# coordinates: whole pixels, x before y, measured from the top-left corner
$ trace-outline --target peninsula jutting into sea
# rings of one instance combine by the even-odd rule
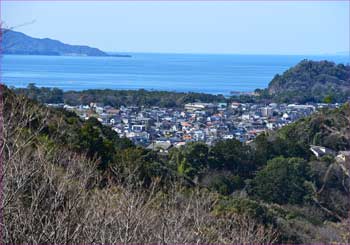
[[[2,54],[21,55],[35,55],[58,56],[84,56],[107,57],[131,57],[130,55],[122,54],[109,54],[98,49],[83,45],[73,45],[65,44],[59,41],[48,38],[34,38],[19,32],[8,29],[2,29],[3,36],[2,37]]]

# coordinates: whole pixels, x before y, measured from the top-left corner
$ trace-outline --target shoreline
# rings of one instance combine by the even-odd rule
[[[25,86],[11,86],[5,83],[1,82],[0,84],[4,85],[10,88],[21,89],[27,89],[30,84],[35,84],[36,87],[42,89],[48,88],[51,89],[59,89],[63,91],[64,93],[75,92],[79,93],[83,92],[92,91],[106,91],[129,92],[135,92],[139,91],[150,92],[167,93],[186,94],[201,94],[217,96],[223,96],[226,98],[244,95],[247,96],[254,96],[256,95],[255,91],[238,91],[236,90],[230,91],[223,93],[218,93],[202,92],[196,91],[174,90],[157,89],[135,88],[128,88],[130,89],[123,88],[117,89],[119,88],[93,88],[71,89],[65,89],[60,87],[47,85],[48,86],[42,86],[35,83],[29,83]],[[264,88],[256,88],[259,89],[266,89]]]

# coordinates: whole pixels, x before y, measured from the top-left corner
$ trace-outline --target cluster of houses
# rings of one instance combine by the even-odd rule
[[[291,123],[298,119],[309,115],[321,108],[326,107],[339,107],[339,104],[307,104],[303,105],[289,104],[258,104],[233,102],[229,104],[225,103],[193,103],[185,104],[183,108],[171,108],[127,106],[123,106],[116,108],[99,104],[93,103],[78,106],[60,105],[66,109],[76,112],[81,118],[86,120],[91,117],[95,117],[103,124],[108,125],[122,137],[128,138],[138,145],[164,152],[166,152],[172,147],[178,147],[189,142],[200,141],[210,145],[221,139],[236,139],[243,142],[249,141],[253,139],[262,132],[279,128]]]
[[[310,148],[311,152],[318,158],[320,158],[327,155],[333,156],[335,158],[335,162],[341,167],[343,171],[347,176],[348,177],[350,177],[350,150],[346,151],[341,151],[337,152],[331,149],[327,148],[323,146],[319,146],[311,145]]]

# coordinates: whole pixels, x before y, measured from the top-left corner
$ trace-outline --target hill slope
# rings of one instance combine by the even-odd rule
[[[9,30],[4,30],[2,40],[2,46],[3,54],[9,54],[32,55],[50,55],[63,56],[67,55],[78,56],[109,56],[108,54],[98,49],[87,46],[65,44],[59,41],[47,38],[42,39],[36,38],[31,37],[20,32]]]
[[[309,151],[307,146],[315,140],[317,144],[325,145],[334,135],[335,145],[330,147],[336,150],[348,150],[350,109],[349,103],[339,109],[322,111],[278,131],[273,135],[261,135],[255,140],[252,148],[234,140],[223,141],[212,147],[199,143],[192,143],[183,148],[175,148],[167,157],[133,146],[127,139],[121,138],[109,128],[100,124],[95,118],[83,122],[74,113],[46,107],[21,95],[17,95],[5,87],[0,87],[0,107],[4,113],[1,143],[3,147],[3,185],[4,193],[3,226],[6,230],[3,241],[10,244],[27,243],[80,243],[104,242],[115,243],[161,243],[165,241],[172,243],[263,243],[349,243],[348,229],[349,193],[350,180],[339,164],[333,163],[333,159],[313,159],[302,151]],[[187,185],[183,177],[199,180],[197,186]],[[159,237],[159,230],[163,231],[163,237]]]
[[[350,150],[350,104],[346,103],[341,108],[335,109],[328,109],[316,113],[309,117],[304,118],[296,122],[282,128],[278,132],[283,139],[287,141],[297,141],[309,145],[322,145],[336,151],[343,150]]]
[[[270,97],[277,102],[296,102],[300,103],[309,102],[320,102],[326,100],[338,102],[344,102],[350,94],[350,66],[341,64],[336,65],[335,63],[327,61],[316,62],[316,61],[303,60],[300,63],[284,72],[282,75],[276,75],[270,83],[267,89],[264,90],[265,95]]]

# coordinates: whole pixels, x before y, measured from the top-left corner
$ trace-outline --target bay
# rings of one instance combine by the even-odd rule
[[[133,57],[88,57],[54,56],[7,55],[1,56],[1,81],[9,86],[25,87],[30,83],[34,83],[40,87],[56,87],[66,90],[107,89],[136,89],[159,90],[186,92],[199,92],[228,95],[232,91],[250,92],[258,88],[265,88],[274,76],[283,72],[304,59],[318,60],[328,60],[337,63],[349,64],[350,60],[348,56],[332,56],[328,55],[322,56],[292,55],[223,55],[201,54],[166,54],[144,53],[128,53]]]

